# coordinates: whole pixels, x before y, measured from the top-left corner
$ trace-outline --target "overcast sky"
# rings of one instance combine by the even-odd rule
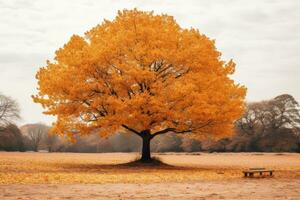
[[[0,0],[0,92],[14,98],[20,103],[22,119],[18,124],[41,122],[51,123],[52,118],[43,115],[41,106],[33,103],[30,96],[36,92],[36,85],[35,75],[39,67],[44,66],[47,59],[53,59],[55,50],[67,42],[72,34],[82,34],[89,29],[102,22],[104,18],[113,19],[116,15],[118,10],[136,8],[149,11],[153,10],[157,13],[165,13],[174,16],[179,24],[186,28],[193,27],[198,29],[209,37],[216,40],[217,47],[223,54],[223,59],[233,58],[237,65],[236,74],[232,77],[238,82],[248,87],[247,101],[255,101],[272,98],[280,94],[288,93],[294,96],[300,102],[300,59],[300,0],[235,0],[216,0],[212,1],[206,0],[181,0],[134,1],[64,0]]]

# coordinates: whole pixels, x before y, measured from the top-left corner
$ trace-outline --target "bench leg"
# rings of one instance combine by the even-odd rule
[[[262,174],[264,173],[260,172],[260,176],[264,175]]]
[[[249,176],[252,177],[253,177],[254,173],[249,173]]]
[[[273,172],[271,170],[270,175],[271,176],[273,176]]]

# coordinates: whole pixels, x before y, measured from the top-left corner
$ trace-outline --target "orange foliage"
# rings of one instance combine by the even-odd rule
[[[71,135],[75,131],[88,135],[93,130],[98,130],[101,136],[106,136],[124,128],[128,127],[137,131],[149,130],[151,134],[165,129],[179,133],[192,131],[194,137],[208,136],[221,137],[231,133],[233,123],[243,112],[246,89],[229,78],[229,75],[234,74],[235,65],[234,61],[225,62],[220,59],[221,53],[216,50],[214,42],[196,29],[183,29],[176,22],[172,16],[164,15],[155,15],[151,12],[145,12],[134,9],[119,12],[117,17],[112,21],[106,20],[101,24],[86,32],[84,36],[73,35],[70,41],[57,51],[54,61],[48,61],[46,66],[40,69],[37,74],[39,93],[33,97],[34,101],[41,104],[46,110],[45,114],[57,116],[53,129],[57,133]]]

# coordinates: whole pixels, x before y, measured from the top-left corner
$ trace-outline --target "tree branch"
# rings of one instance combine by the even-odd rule
[[[166,133],[172,131],[172,132],[176,130],[175,128],[168,128],[155,132],[156,133],[152,134],[152,137],[154,137],[158,135]]]
[[[162,130],[161,130],[153,134],[152,133],[152,138],[158,135],[160,135],[168,132],[172,132],[178,134],[189,133],[193,131],[193,130],[193,129],[189,128],[191,129],[181,130],[176,130],[176,128],[167,128]],[[197,129],[200,129],[205,127],[211,124],[212,122],[212,120],[209,120],[209,121],[201,126],[198,127],[194,129],[194,130]]]
[[[169,132],[173,132],[178,134],[192,132],[192,129],[182,130],[183,131],[178,131],[174,128],[168,128],[161,130],[153,134],[152,133],[152,138],[158,135],[159,135]]]
[[[131,128],[124,124],[122,124],[122,127],[136,134],[136,135],[141,136],[139,132],[132,128]]]

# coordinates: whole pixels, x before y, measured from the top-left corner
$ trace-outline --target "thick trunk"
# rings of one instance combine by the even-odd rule
[[[144,162],[150,162],[151,160],[150,146],[150,142],[151,140],[147,138],[141,138],[143,139],[142,154],[141,161]]]
[[[141,134],[142,139],[143,143],[142,150],[142,155],[140,161],[143,162],[150,162],[152,161],[151,157],[150,142],[152,138],[150,132],[151,131],[145,130],[147,131],[142,131]]]

